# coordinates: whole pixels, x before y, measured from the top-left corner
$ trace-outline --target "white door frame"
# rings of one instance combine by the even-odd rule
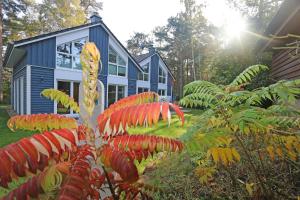
[[[20,100],[19,96],[20,92],[19,93],[20,83],[20,79],[18,79],[20,78],[16,79],[16,111],[19,115],[20,109]]]
[[[18,79],[20,79],[20,112],[19,112],[22,116],[24,113],[24,77],[22,76]]]

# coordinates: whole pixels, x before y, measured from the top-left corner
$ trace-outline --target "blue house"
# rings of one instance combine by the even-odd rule
[[[88,41],[94,42],[97,46],[101,53],[102,69],[99,73],[99,79],[103,82],[105,90],[105,105],[106,107],[118,100],[127,96],[147,91],[152,91],[156,92],[168,101],[172,101],[172,90],[174,78],[170,70],[159,54],[153,48],[146,54],[135,57],[132,56],[103,22],[101,17],[95,14],[90,17],[90,23],[21,40],[13,42],[8,45],[4,60],[4,67],[9,67],[13,68],[13,73],[11,89],[11,104],[14,110],[19,114],[50,113],[69,114],[73,114],[72,110],[64,109],[61,105],[46,99],[40,95],[42,90],[48,88],[54,88],[62,91],[74,98],[78,103],[79,95],[79,85],[82,78],[80,61],[79,57],[83,44]]]

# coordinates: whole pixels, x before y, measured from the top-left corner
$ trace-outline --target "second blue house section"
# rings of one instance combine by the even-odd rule
[[[66,109],[61,105],[46,99],[39,94],[46,88],[54,88],[64,92],[74,98],[77,102],[79,98],[79,87],[82,77],[81,65],[79,57],[82,47],[87,41],[94,42],[101,53],[102,69],[99,73],[99,79],[103,82],[105,90],[105,105],[106,107],[118,100],[127,96],[147,91],[153,91],[158,93],[165,100],[171,101],[173,94],[172,90],[174,81],[174,78],[165,62],[155,50],[151,49],[149,53],[133,57],[103,22],[100,16],[92,15],[90,23],[22,40],[9,44],[6,53],[4,61],[4,66],[13,68],[13,73],[11,89],[11,104],[15,111],[20,114],[49,113],[70,114],[74,114],[72,110]]]

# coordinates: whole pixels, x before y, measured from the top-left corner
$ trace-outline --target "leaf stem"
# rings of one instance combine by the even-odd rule
[[[263,193],[267,194],[267,190],[263,182],[263,181],[259,175],[255,167],[254,163],[253,163],[250,155],[244,144],[236,132],[235,134],[235,138],[236,136],[237,140],[240,144],[244,152],[251,167],[257,179],[260,183],[261,189],[265,192]]]
[[[107,172],[104,166],[102,166],[103,170],[107,180],[109,187],[110,190],[112,194],[112,196],[114,200],[118,200],[118,198],[115,194],[114,188],[113,187],[111,183]]]

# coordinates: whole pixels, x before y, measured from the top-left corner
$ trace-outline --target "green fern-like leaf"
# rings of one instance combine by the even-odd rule
[[[287,128],[299,128],[300,126],[300,117],[296,117],[282,116],[269,116],[262,119],[261,118],[261,123],[271,125],[277,128],[282,128],[286,129]]]
[[[299,116],[300,114],[300,112],[296,107],[288,105],[273,105],[266,109],[269,111],[274,114],[280,115],[291,116]]]
[[[195,81],[188,84],[184,86],[184,96],[195,93],[204,94],[214,94],[218,93],[223,92],[221,88],[218,86],[214,84],[207,81],[199,80],[200,81]]]
[[[196,93],[192,93],[182,98],[179,103],[183,106],[188,107],[203,107],[207,108],[210,107],[215,104],[217,100],[215,95],[207,94]]]
[[[233,80],[230,84],[230,86],[239,85],[247,83],[252,81],[252,79],[260,73],[269,69],[267,66],[263,65],[255,65],[251,66],[246,69]]]

